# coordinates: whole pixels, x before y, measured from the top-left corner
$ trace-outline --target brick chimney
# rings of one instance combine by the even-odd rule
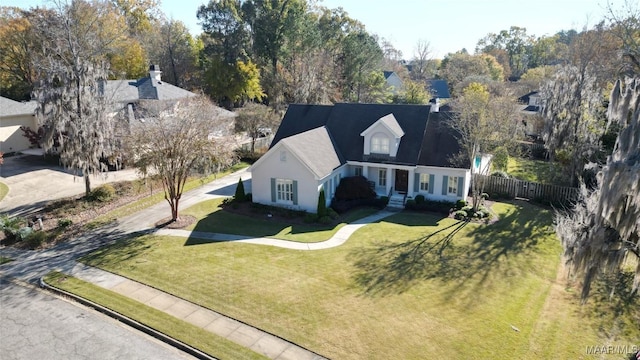
[[[161,75],[162,71],[160,69],[159,65],[157,65],[151,64],[149,68],[149,74],[151,79],[154,79],[158,81],[161,81]]]

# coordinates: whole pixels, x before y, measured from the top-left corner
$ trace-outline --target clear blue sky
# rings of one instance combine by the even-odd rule
[[[441,58],[448,53],[465,48],[470,52],[474,51],[477,41],[489,33],[495,33],[513,26],[525,27],[528,34],[537,36],[551,35],[561,30],[575,29],[580,30],[586,25],[592,25],[602,20],[606,12],[606,0],[438,0],[317,0],[320,5],[330,8],[342,7],[352,17],[365,24],[368,31],[389,40],[397,49],[401,50],[405,59],[410,59],[414,53],[415,46],[419,40],[425,40],[429,42],[433,51],[433,56]],[[194,35],[202,32],[196,18],[197,8],[208,1],[202,0],[161,0],[161,8],[167,16],[185,23]],[[26,7],[51,5],[47,0],[0,0],[0,5]],[[622,9],[624,0],[610,0],[614,9]]]

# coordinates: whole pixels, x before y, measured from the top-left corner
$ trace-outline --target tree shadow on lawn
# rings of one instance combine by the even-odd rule
[[[351,255],[356,271],[353,277],[356,286],[364,291],[364,295],[383,296],[402,293],[426,280],[435,279],[447,282],[457,282],[460,286],[453,287],[450,296],[460,296],[459,290],[474,292],[481,291],[491,274],[510,273],[513,262],[506,262],[509,258],[536,248],[540,237],[550,223],[549,215],[538,216],[541,210],[532,206],[524,206],[515,205],[513,209],[502,216],[497,223],[471,225],[467,222],[459,222],[412,240],[400,243],[388,241],[375,244],[371,246],[354,250]],[[469,282],[472,287],[462,285]],[[465,228],[465,232],[459,233]]]
[[[102,268],[102,267],[116,264],[120,262],[124,262],[138,257],[152,250],[154,243],[150,243],[147,236],[141,235],[132,235],[121,238],[113,244],[89,253],[81,257],[80,261],[87,265]]]
[[[228,234],[255,237],[272,237],[283,232],[289,227],[287,234],[299,234],[310,233],[320,231],[330,231],[340,224],[330,224],[326,225],[318,224],[300,224],[298,219],[292,220],[288,224],[286,218],[269,218],[267,214],[255,213],[250,215],[242,215],[229,212],[223,210],[219,210],[208,214],[206,217],[198,221],[193,230],[194,232],[215,233]],[[197,245],[214,242],[219,242],[222,240],[204,239],[189,237],[184,245]]]

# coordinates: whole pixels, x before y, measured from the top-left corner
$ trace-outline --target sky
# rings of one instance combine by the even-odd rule
[[[433,57],[442,58],[448,53],[466,48],[470,53],[474,52],[477,42],[488,34],[506,30],[513,26],[525,27],[528,34],[537,36],[552,35],[561,30],[575,29],[579,31],[586,25],[592,26],[603,19],[606,13],[607,0],[531,0],[527,2],[520,0],[327,0],[317,0],[320,5],[330,8],[342,7],[350,16],[364,24],[368,32],[375,34],[389,41],[394,47],[402,52],[403,58],[408,60],[413,57],[416,45],[420,40],[429,42]],[[207,2],[204,0],[161,0],[161,7],[166,16],[185,23],[193,35],[199,34],[201,29],[196,17],[198,7]],[[0,5],[28,8],[34,6],[50,6],[48,0],[0,0]],[[614,9],[621,9],[625,0],[609,0]]]

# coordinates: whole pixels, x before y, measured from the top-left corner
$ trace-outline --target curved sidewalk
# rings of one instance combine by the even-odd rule
[[[345,243],[355,231],[366,225],[380,220],[396,213],[385,209],[376,213],[351,223],[347,224],[338,230],[330,239],[320,242],[306,243],[291,241],[262,237],[253,237],[237,235],[194,231],[175,229],[159,229],[153,234],[201,239],[216,242],[234,242],[272,246],[295,250],[318,250],[327,249],[339,246]]]

